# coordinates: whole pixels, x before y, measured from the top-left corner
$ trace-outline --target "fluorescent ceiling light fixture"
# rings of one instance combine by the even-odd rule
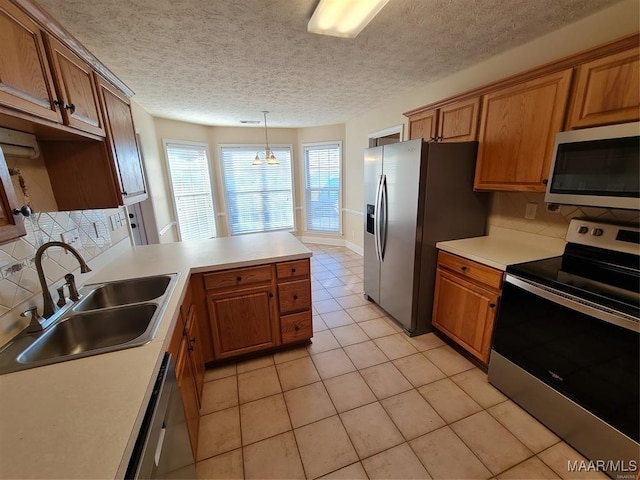
[[[320,0],[308,24],[307,30],[312,33],[349,38],[355,38],[364,28],[379,12],[390,0]]]

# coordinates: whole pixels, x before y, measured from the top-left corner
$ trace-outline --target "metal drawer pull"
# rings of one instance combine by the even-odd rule
[[[297,300],[298,298],[298,297],[295,293],[293,296],[293,300]]]
[[[296,332],[300,330],[298,329],[300,329],[298,325],[294,325],[294,329]]]
[[[496,306],[496,304],[494,303],[490,303],[489,306],[489,308],[495,308]]]
[[[460,267],[462,271],[466,271],[467,270],[467,266],[463,265]]]
[[[236,280],[239,282],[242,281],[242,277],[241,276],[237,276]]]
[[[291,273],[295,273],[296,272],[296,268],[291,268]]]

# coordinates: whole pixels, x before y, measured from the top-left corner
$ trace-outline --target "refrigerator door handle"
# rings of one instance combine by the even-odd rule
[[[380,229],[379,249],[380,255],[380,261],[384,261],[384,256],[386,244],[387,230],[388,202],[387,182],[386,175],[382,175],[381,186],[380,205],[382,214],[377,216],[381,217],[379,221],[380,225],[379,229]]]
[[[374,229],[375,249],[377,261],[382,262],[380,243],[381,234],[380,229],[381,207],[381,201],[382,183],[383,175],[381,175],[376,189],[375,206]]]

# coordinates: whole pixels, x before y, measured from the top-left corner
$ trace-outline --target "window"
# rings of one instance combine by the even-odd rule
[[[341,142],[308,145],[304,145],[305,189],[306,229],[310,231],[330,233],[340,233],[341,229],[340,200],[341,178]]]
[[[179,233],[181,240],[204,239],[216,236],[215,215],[213,201],[207,148],[205,144],[185,143],[165,140],[164,144],[174,202]]]
[[[273,153],[279,161],[279,165],[267,165],[265,161],[260,165],[252,165],[257,150],[262,151],[265,147],[245,146],[221,146],[221,160],[230,233],[233,235],[245,233],[275,230],[294,230],[291,147],[272,147]]]

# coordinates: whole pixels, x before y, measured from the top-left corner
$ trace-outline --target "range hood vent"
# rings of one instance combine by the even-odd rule
[[[39,157],[40,155],[39,147],[35,136],[31,134],[19,131],[4,128],[0,128],[0,146],[5,156],[34,159]]]

